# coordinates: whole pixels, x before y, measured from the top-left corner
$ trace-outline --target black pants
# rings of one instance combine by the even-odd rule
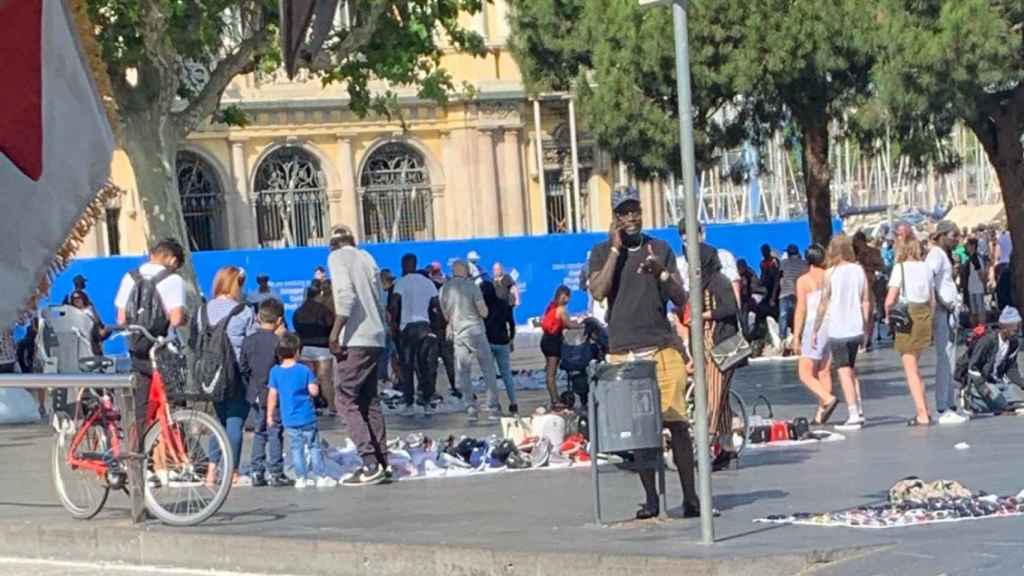
[[[456,385],[455,378],[454,342],[447,339],[443,333],[439,334],[435,331],[435,337],[437,338],[440,358],[443,362],[449,385],[450,390],[454,391],[458,390]]]
[[[343,355],[336,360],[334,369],[336,393],[336,404],[340,414],[344,420],[349,434],[356,446],[365,466],[372,467],[376,465],[388,466],[386,447],[386,428],[378,394],[378,365],[383,355],[383,348],[363,348],[355,347],[346,349]]]
[[[400,359],[401,367],[400,382],[405,404],[410,405],[416,400],[414,378],[418,380],[420,400],[424,403],[428,403],[435,392],[439,342],[427,322],[417,322],[408,324],[402,331]]]
[[[134,439],[136,443],[132,449],[137,452],[142,452],[144,436],[147,429],[147,416],[148,404],[152,380],[152,364],[148,358],[141,358],[133,356],[131,360],[132,372],[138,376],[137,386],[134,391],[134,402],[136,422],[135,429],[129,432],[129,437]]]

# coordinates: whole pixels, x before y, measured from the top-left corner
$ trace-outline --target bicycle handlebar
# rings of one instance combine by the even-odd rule
[[[129,324],[130,325],[116,326],[112,327],[112,331],[138,335],[142,336],[151,342],[157,344],[167,340],[167,338],[162,336],[158,337],[153,336],[144,326]]]

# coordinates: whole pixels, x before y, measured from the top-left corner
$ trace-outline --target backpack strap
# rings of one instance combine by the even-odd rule
[[[151,279],[156,286],[161,282],[168,277],[174,273],[164,267],[161,271],[154,275]]]

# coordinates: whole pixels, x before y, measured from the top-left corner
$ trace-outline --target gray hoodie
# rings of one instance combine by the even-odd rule
[[[345,347],[384,348],[386,332],[385,308],[381,300],[381,289],[379,271],[377,264],[371,255],[365,251],[351,246],[345,246],[332,252],[328,259],[328,266],[332,280],[334,302],[337,316],[348,318],[339,341]]]

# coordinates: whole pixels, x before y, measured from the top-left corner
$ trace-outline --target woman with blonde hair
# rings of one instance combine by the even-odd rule
[[[935,308],[934,281],[929,267],[922,259],[921,245],[915,241],[898,241],[895,248],[896,263],[891,274],[885,306],[886,316],[895,335],[895,350],[900,353],[909,391],[917,414],[906,423],[910,426],[925,426],[932,424],[925,395],[925,387],[920,374],[918,360],[921,353],[931,345],[933,333],[933,317]],[[894,324],[893,309],[898,305],[905,305],[906,315],[900,314],[902,322]]]
[[[218,270],[213,281],[212,298],[201,306],[193,320],[192,332],[193,348],[197,337],[205,329],[226,322],[226,333],[230,342],[234,360],[237,364],[245,337],[257,330],[252,309],[246,304],[243,293],[246,278],[243,268],[228,265]],[[235,476],[233,480],[236,485],[240,483],[239,469],[244,431],[244,423],[249,413],[249,405],[246,401],[245,386],[237,369],[229,372],[237,376],[231,381],[226,383],[223,399],[214,403],[215,414],[227,431],[233,454]],[[210,455],[211,464],[207,474],[207,483],[216,482],[216,465],[220,460],[221,454],[215,446]]]
[[[864,427],[857,388],[855,367],[858,351],[864,340],[871,307],[870,294],[864,269],[857,263],[850,236],[838,235],[833,238],[829,246],[830,269],[826,272],[824,287],[814,322],[812,346],[816,347],[820,338],[826,337],[832,361],[836,365],[848,411],[848,421],[836,428],[854,430]],[[824,332],[820,332],[827,322],[827,327]]]

